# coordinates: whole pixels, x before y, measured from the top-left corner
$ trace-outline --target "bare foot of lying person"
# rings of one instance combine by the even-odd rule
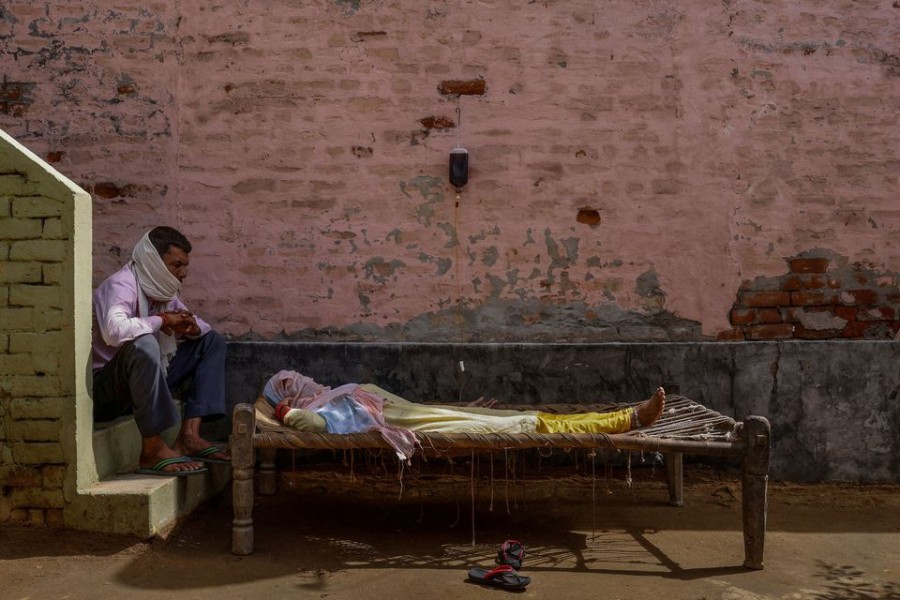
[[[659,387],[651,398],[641,403],[634,407],[634,413],[637,422],[633,424],[637,427],[648,427],[654,424],[662,415],[665,405],[665,400],[666,396],[664,388]]]

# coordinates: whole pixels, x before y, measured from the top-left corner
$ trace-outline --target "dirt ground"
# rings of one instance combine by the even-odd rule
[[[248,557],[230,554],[231,500],[227,492],[190,516],[165,539],[147,541],[98,534],[17,527],[0,527],[0,597],[4,600],[127,598],[232,599],[420,599],[499,598],[511,593],[466,582],[469,567],[491,565],[500,544],[507,539],[519,539],[528,549],[521,573],[533,579],[521,597],[556,599],[597,597],[605,599],[665,598],[669,600],[842,599],[900,599],[900,484],[862,485],[809,485],[771,484],[764,571],[744,570],[739,480],[735,473],[685,466],[685,507],[671,508],[662,474],[655,469],[634,470],[630,487],[627,472],[585,473],[581,469],[558,468],[518,479],[469,477],[463,464],[456,473],[437,476],[404,474],[392,473],[380,477],[360,476],[346,469],[308,469],[282,477],[277,496],[258,496],[254,511],[256,552]]]

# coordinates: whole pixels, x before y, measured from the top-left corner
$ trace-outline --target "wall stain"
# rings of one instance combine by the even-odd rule
[[[460,245],[459,240],[457,236],[456,228],[452,224],[448,223],[438,223],[437,227],[444,231],[447,235],[449,239],[447,243],[444,246],[444,248],[448,249],[456,247]]]
[[[490,267],[494,265],[497,261],[499,257],[499,252],[496,246],[491,246],[482,251],[482,262],[485,266]]]
[[[368,323],[355,323],[342,328],[309,328],[282,335],[279,339],[294,340],[444,342],[451,339],[462,343],[549,342],[586,343],[628,341],[691,341],[704,340],[699,322],[681,318],[663,310],[649,314],[623,308],[615,304],[590,305],[583,302],[561,302],[542,299],[502,299],[493,297],[482,303],[448,302],[437,311],[423,313],[403,323],[395,322],[382,327]],[[506,279],[492,275],[490,283],[492,291],[502,290],[518,277],[511,272]],[[370,298],[359,292],[360,303],[368,313]]]
[[[437,265],[437,269],[436,276],[441,276],[447,273],[452,265],[452,260],[445,258],[439,258],[421,251],[417,258],[424,263],[432,263]]]
[[[386,283],[390,277],[394,276],[397,270],[407,266],[403,261],[396,259],[389,262],[382,257],[376,256],[365,262],[363,269],[365,274],[364,279],[372,279],[378,283]]]
[[[568,238],[561,240],[559,244],[551,235],[551,231],[548,227],[545,231],[545,241],[547,249],[551,262],[547,269],[546,282],[546,288],[557,282],[554,272],[554,270],[559,269],[565,272],[569,267],[577,262],[579,238]],[[561,243],[563,252],[559,251]]]
[[[345,15],[352,15],[356,13],[360,8],[361,0],[332,0],[337,7],[341,8]]]
[[[431,220],[435,213],[435,205],[442,203],[444,200],[444,195],[442,191],[444,183],[443,179],[422,175],[424,176],[417,176],[405,182],[401,181],[399,185],[402,193],[408,197],[412,198],[412,192],[415,191],[419,193],[426,202],[416,207],[416,213],[417,221],[426,226],[431,226]]]

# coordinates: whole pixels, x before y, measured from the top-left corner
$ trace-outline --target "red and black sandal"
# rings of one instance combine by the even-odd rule
[[[469,580],[481,584],[511,590],[522,590],[532,581],[529,577],[519,575],[510,565],[502,564],[493,569],[473,568],[469,570],[468,575]]]
[[[519,541],[513,540],[506,540],[501,546],[498,552],[497,563],[501,565],[508,565],[515,569],[520,569],[526,553],[525,548]]]

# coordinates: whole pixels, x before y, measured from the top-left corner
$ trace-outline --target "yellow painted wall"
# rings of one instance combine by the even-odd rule
[[[91,304],[91,196],[0,130],[0,375],[0,520],[62,526],[65,520],[64,510],[80,485],[90,485],[96,478],[90,441],[92,427],[89,391]]]

